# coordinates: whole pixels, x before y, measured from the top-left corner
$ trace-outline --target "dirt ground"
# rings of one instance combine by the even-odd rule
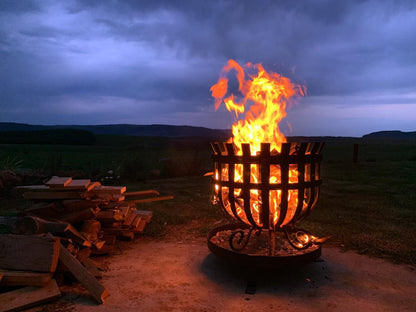
[[[104,305],[97,305],[85,291],[74,292],[74,288],[62,289],[64,295],[60,300],[42,307],[40,311],[214,311],[382,311],[416,311],[416,271],[412,267],[392,264],[381,259],[370,258],[350,252],[341,253],[336,247],[323,247],[321,258],[317,262],[295,269],[285,270],[276,275],[264,274],[255,279],[256,287],[256,294],[246,294],[247,278],[241,272],[230,267],[209,252],[204,238],[181,239],[177,237],[163,240],[146,237],[140,237],[131,242],[121,244],[121,253],[102,260],[109,266],[101,281],[110,293]]]

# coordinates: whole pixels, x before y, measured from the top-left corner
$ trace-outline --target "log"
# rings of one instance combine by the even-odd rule
[[[99,303],[104,303],[104,299],[109,295],[108,291],[98,282],[94,276],[90,274],[86,268],[74,257],[71,254],[64,246],[61,246],[59,258],[62,262],[76,278],[90,293],[95,300]]]
[[[47,284],[51,281],[52,277],[52,273],[42,273],[26,271],[18,271],[4,270],[0,269],[0,274],[3,275],[3,279],[0,282],[0,286],[43,286]]]
[[[68,223],[60,222],[47,221],[43,219],[37,217],[31,216],[27,216],[18,219],[15,224],[13,230],[13,234],[26,234],[24,235],[47,233],[49,232],[53,234],[64,233],[68,229],[69,225]]]
[[[0,268],[14,270],[24,270],[42,272],[54,272],[58,263],[60,243],[60,239],[51,235],[24,235],[2,234],[0,237]]]
[[[61,295],[59,288],[55,280],[51,280],[50,282],[43,287],[28,287],[20,288],[15,290],[0,294],[0,308],[2,312],[11,311],[15,311],[25,309],[59,298]]]
[[[147,190],[143,191],[127,192],[123,193],[123,195],[127,198],[133,198],[151,196],[158,196],[161,194],[156,190]]]
[[[47,221],[43,219],[36,217],[31,216],[27,216],[19,219],[16,224],[13,230],[13,234],[20,234],[29,235],[34,234],[49,233],[60,236],[64,236],[71,239],[80,246],[91,247],[91,243],[88,238],[83,235],[75,228],[71,224],[64,222],[59,222]]]

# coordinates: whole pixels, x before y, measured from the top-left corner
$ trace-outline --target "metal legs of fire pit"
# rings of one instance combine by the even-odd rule
[[[297,229],[293,227],[289,227],[285,226],[280,230],[283,231],[288,242],[292,247],[298,250],[303,250],[308,248],[312,245],[314,236],[301,229]],[[260,236],[262,232],[261,228],[250,227],[247,234],[244,230],[240,229],[233,231],[229,238],[229,242],[230,248],[234,251],[240,251],[244,249],[247,245],[254,231],[255,236]],[[274,230],[269,230],[268,235],[268,255],[270,256],[274,255],[276,248],[276,234]]]
[[[244,249],[247,245],[251,236],[253,231],[255,232],[255,235],[259,236],[261,233],[262,229],[251,227],[247,235],[244,234],[246,233],[242,230],[237,230],[233,232],[230,236],[229,242],[230,248],[234,251],[240,251]]]

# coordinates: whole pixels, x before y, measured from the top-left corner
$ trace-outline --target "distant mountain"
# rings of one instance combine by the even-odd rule
[[[374,132],[363,136],[363,138],[382,138],[397,139],[401,139],[416,138],[416,131],[410,132],[404,132],[396,130],[394,131],[384,131]]]
[[[185,126],[161,125],[158,124],[148,125],[118,124],[106,125],[53,125],[49,126],[39,125],[32,125],[20,123],[16,123],[0,122],[0,131],[33,131],[57,129],[76,129],[89,131],[95,134],[129,135],[136,136],[148,136],[171,137],[197,137],[220,138],[227,138],[231,136],[231,130],[213,129],[203,127]]]

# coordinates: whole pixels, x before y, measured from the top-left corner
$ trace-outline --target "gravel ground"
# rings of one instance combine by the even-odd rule
[[[276,274],[261,274],[255,277],[256,294],[246,294],[248,279],[239,271],[229,267],[208,250],[205,240],[201,238],[162,240],[140,236],[133,242],[121,244],[121,254],[105,258],[108,268],[101,281],[110,293],[104,305],[97,305],[81,287],[62,289],[64,295],[59,301],[40,307],[37,311],[204,311],[359,311],[416,311],[416,272],[413,267],[392,264],[381,259],[370,258],[350,252],[340,252],[336,247],[323,247],[320,261],[295,269],[285,270]]]

